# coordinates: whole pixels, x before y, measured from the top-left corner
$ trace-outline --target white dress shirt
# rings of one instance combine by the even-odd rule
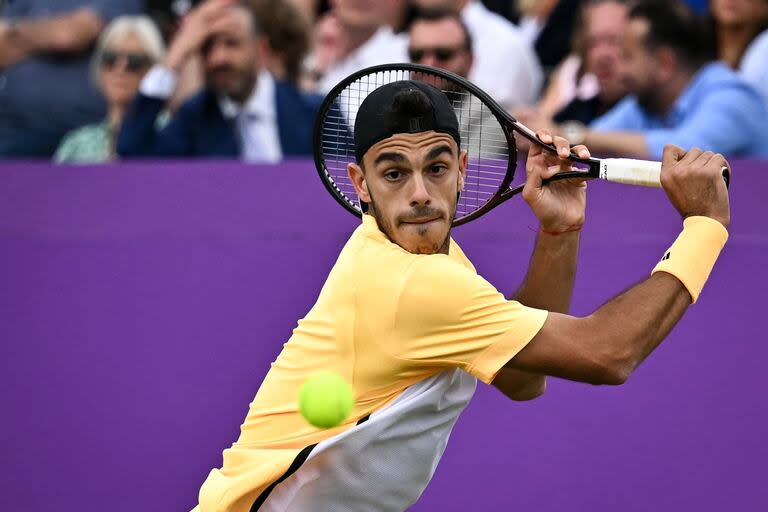
[[[251,95],[243,105],[239,105],[226,96],[219,96],[218,101],[221,112],[226,119],[232,120],[235,124],[241,150],[240,157],[249,162],[275,163],[282,159],[282,152],[279,138],[275,100],[275,83],[269,72],[263,71],[259,73],[256,85]],[[178,81],[178,76],[172,71],[157,64],[149,71],[140,84],[140,92],[146,96],[167,100],[172,94]]]
[[[511,108],[518,105],[533,104],[538,98],[543,79],[541,67],[533,50],[524,40],[519,28],[499,15],[492,12],[476,0],[471,0],[460,13],[472,37],[474,61],[468,79],[489,94],[504,107]]]
[[[219,105],[225,118],[235,120],[240,140],[241,146],[241,157],[248,162],[258,162],[277,163],[283,158],[279,138],[275,100],[275,83],[269,72],[263,71],[259,73],[256,86],[248,100],[242,105],[238,105],[229,98],[224,96],[219,96]]]
[[[403,35],[396,35],[389,26],[382,26],[361,46],[355,50],[325,74],[318,84],[318,92],[326,94],[336,85],[349,75],[364,68],[380,64],[408,62],[407,47],[407,38]]]

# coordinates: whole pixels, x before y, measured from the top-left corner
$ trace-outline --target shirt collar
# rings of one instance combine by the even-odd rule
[[[256,84],[250,96],[243,106],[239,105],[226,96],[220,96],[218,100],[221,111],[225,118],[232,119],[244,112],[258,119],[274,119],[276,115],[275,108],[275,85],[274,80],[270,74],[266,71],[261,71],[258,75]]]

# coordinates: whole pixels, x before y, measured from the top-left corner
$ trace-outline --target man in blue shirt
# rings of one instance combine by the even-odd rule
[[[584,143],[595,152],[642,158],[660,159],[664,145],[669,143],[685,147],[698,147],[733,156],[768,156],[768,150],[762,139],[768,131],[768,112],[758,93],[733,72],[720,63],[709,62],[706,42],[700,22],[686,6],[677,1],[665,1],[639,3],[629,12],[630,20],[625,34],[622,76],[630,95],[580,133],[577,127],[566,127],[564,134],[577,143]]]
[[[104,102],[91,83],[89,69],[90,50],[105,24],[116,16],[141,12],[142,0],[8,0],[3,7],[0,1],[0,158],[37,156],[46,157],[52,155],[62,135],[79,126],[101,120],[104,115]]]

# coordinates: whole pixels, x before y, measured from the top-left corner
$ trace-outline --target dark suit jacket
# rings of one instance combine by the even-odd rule
[[[152,98],[139,93],[128,109],[117,139],[117,153],[124,157],[175,156],[220,157],[237,157],[241,154],[240,145],[233,122],[225,118],[220,109],[215,92],[205,89],[184,103],[167,126],[157,131],[155,124],[158,116],[165,106],[166,100]],[[314,120],[322,100],[320,96],[303,94],[290,83],[275,81],[275,98],[279,138],[283,156],[294,156],[311,155]]]

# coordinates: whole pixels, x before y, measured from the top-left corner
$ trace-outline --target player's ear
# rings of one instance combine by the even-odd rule
[[[467,165],[468,161],[468,151],[464,150],[460,151],[459,158],[459,165],[458,188],[459,192],[463,191],[464,186],[465,182]]]
[[[370,203],[371,201],[366,180],[365,175],[361,167],[355,163],[348,163],[348,175],[352,183],[359,198],[366,203]]]

